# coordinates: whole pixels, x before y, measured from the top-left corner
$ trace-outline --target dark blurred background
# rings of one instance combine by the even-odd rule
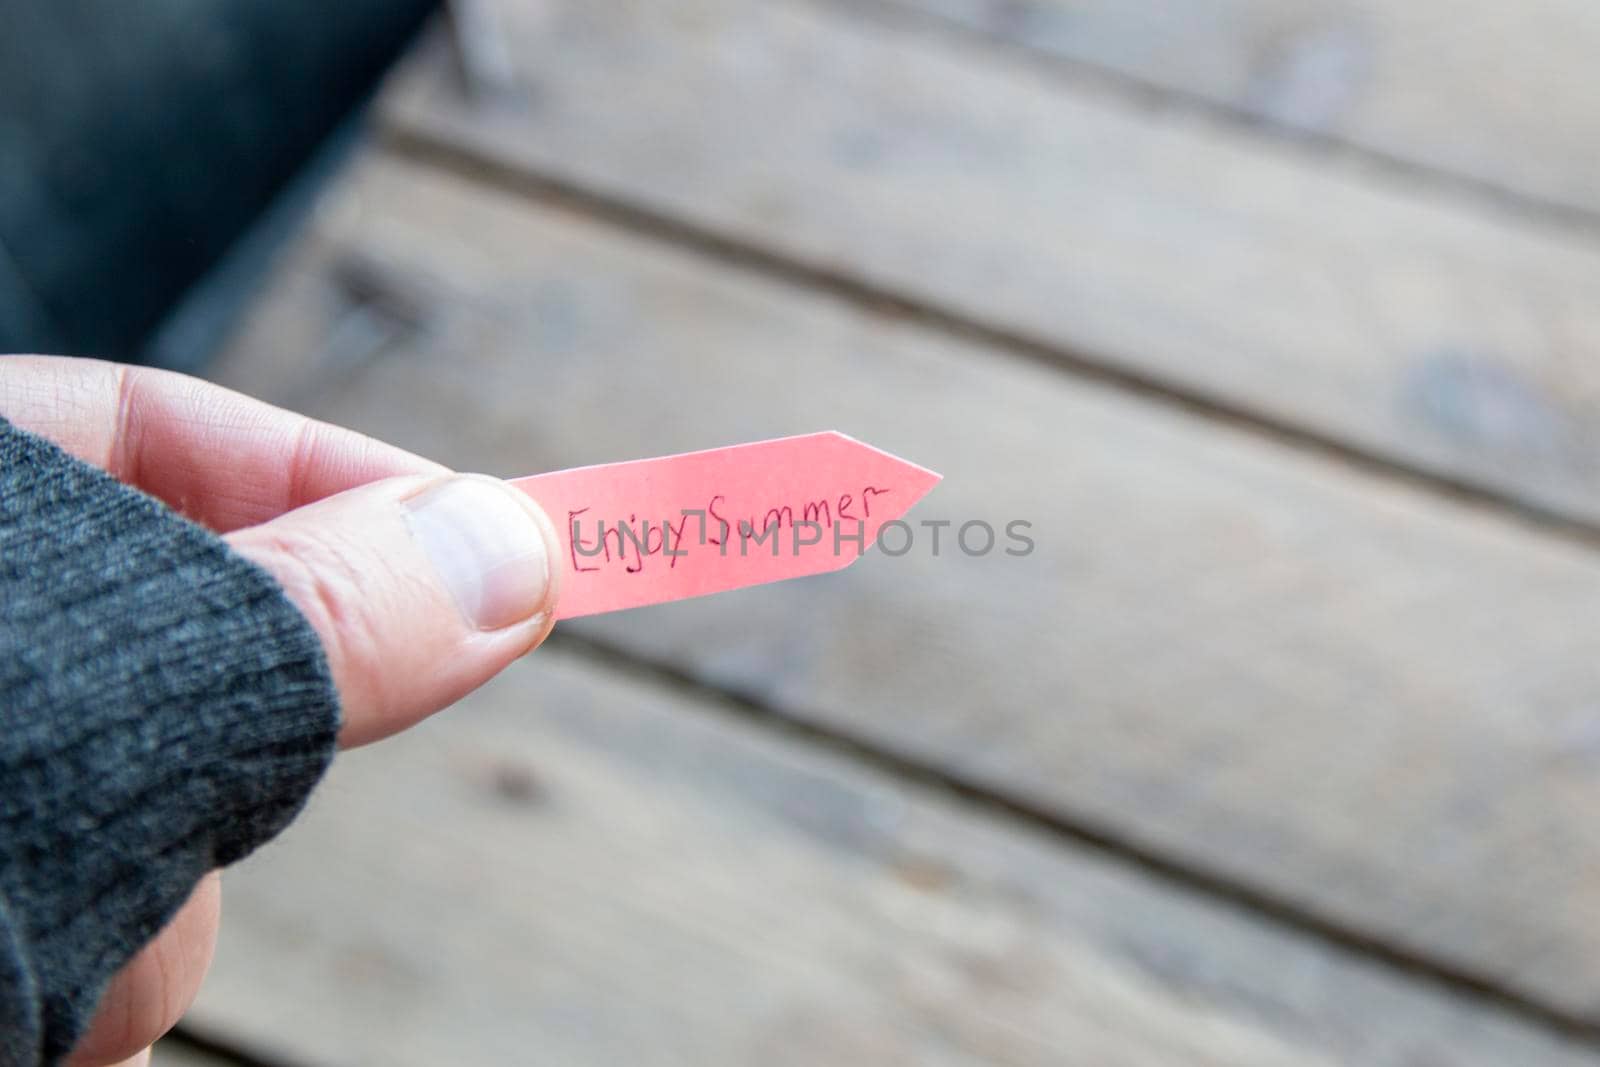
[[[427,0],[138,0],[6,0],[0,7],[0,350],[76,354],[194,368],[214,344],[305,198],[296,196],[296,177],[308,184],[348,140],[337,136],[433,5]]]

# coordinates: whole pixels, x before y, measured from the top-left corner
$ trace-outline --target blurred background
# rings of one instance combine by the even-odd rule
[[[510,476],[833,428],[944,473],[914,519],[1032,523],[1032,555],[874,554],[840,574],[562,624],[547,646],[453,710],[396,741],[344,756],[290,833],[227,876],[223,943],[203,996],[156,1063],[296,1067],[353,1064],[1600,1064],[1600,150],[1600,8],[1577,0],[480,0],[476,3],[12,0],[0,8],[0,345],[179,367],[464,468]]]

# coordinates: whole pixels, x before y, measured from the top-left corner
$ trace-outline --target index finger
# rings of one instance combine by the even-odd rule
[[[442,473],[442,466],[363,435],[265,404],[214,384],[169,371],[65,357],[11,356],[0,358],[0,415],[158,498],[189,517],[221,533],[256,525],[287,511],[362,484],[397,475]]]

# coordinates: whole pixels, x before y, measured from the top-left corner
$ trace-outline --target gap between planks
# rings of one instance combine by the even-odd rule
[[[173,1028],[155,1044],[150,1067],[313,1067],[313,1065],[274,1054],[264,1055],[237,1042],[181,1021]]]
[[[1079,57],[1065,55],[992,34],[955,17],[896,0],[806,0],[813,5],[875,19],[882,26],[901,32],[918,33],[1003,55],[1073,87],[1113,93],[1152,109],[1169,110],[1264,140],[1296,147],[1310,156],[1359,165],[1389,179],[1457,199],[1524,224],[1565,234],[1576,232],[1600,242],[1600,213],[1484,178],[1424,162],[1343,137],[1304,128],[1192,90],[1183,89]]]
[[[1554,507],[1517,499],[1489,486],[1403,461],[1381,452],[1302,426],[1203,389],[1189,387],[1157,374],[1110,363],[1085,350],[1032,335],[1024,330],[949,309],[896,287],[868,280],[843,269],[814,265],[754,241],[670,215],[626,197],[598,191],[553,175],[452,144],[397,124],[386,124],[377,131],[378,146],[396,158],[428,168],[735,268],[881,315],[895,316],[958,339],[986,346],[1159,405],[1246,431],[1279,447],[1336,460],[1355,470],[1419,489],[1499,517],[1533,533],[1600,550],[1600,524],[1574,517]]]

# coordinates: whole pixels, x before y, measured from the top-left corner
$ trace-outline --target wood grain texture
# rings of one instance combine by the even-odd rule
[[[714,714],[686,699],[546,649],[458,708],[396,741],[343,757],[306,816],[283,840],[227,877],[228,914],[216,964],[192,1017],[294,1062],[334,1065],[653,1065],[1116,1064],[1317,1067],[1335,1064],[1594,1064],[1597,1060],[1500,1017],[1154,885],[1134,871],[974,817],[941,799]]]
[[[1005,42],[1193,97],[1299,132],[1333,139],[1446,174],[1454,174],[1537,200],[1593,213],[1600,210],[1600,158],[1590,149],[1600,138],[1600,82],[1593,77],[1594,56],[1600,53],[1600,10],[1582,0],[1549,0],[1386,3],[1382,0],[1132,0],[886,0],[887,5],[935,15]]]
[[[238,1067],[233,1060],[220,1057],[198,1050],[186,1043],[164,1040],[156,1045],[153,1051],[150,1067]]]
[[[841,429],[946,475],[915,518],[1031,522],[1038,550],[1024,558],[920,549],[896,560],[873,555],[841,574],[605,617],[572,629],[751,697],[778,712],[834,729],[1379,939],[1584,1019],[1600,999],[1600,761],[1596,761],[1600,561],[1594,554],[1463,507],[926,331],[914,324],[813,297],[446,177],[390,161],[368,166],[318,216],[322,220],[219,370],[225,382],[269,399],[287,392],[278,354],[315,346],[347,314],[349,265],[401,292],[429,294],[416,332],[356,374],[296,385],[314,411],[454,465],[510,476],[827,428]]]
[[[697,0],[550,4],[506,1],[501,7],[520,87],[493,101],[469,100],[439,54],[425,55],[387,98],[393,127],[648,209],[833,275],[892,293],[1256,417],[1585,520],[1600,521],[1600,245],[1558,228],[1532,226],[1347,160],[1044,74],[997,50],[863,18],[847,4]]]

